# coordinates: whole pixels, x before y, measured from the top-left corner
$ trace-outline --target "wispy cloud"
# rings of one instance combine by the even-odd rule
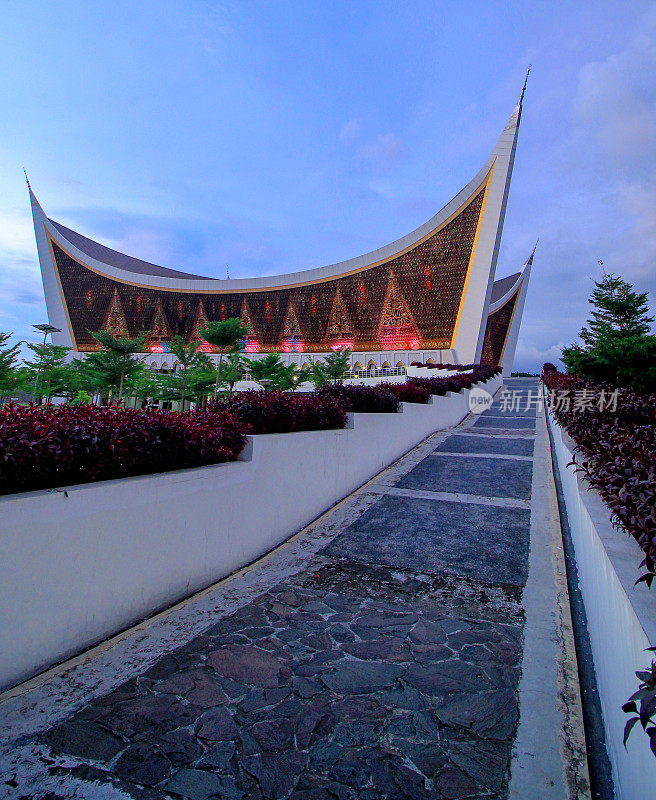
[[[399,162],[403,153],[403,149],[401,141],[391,133],[381,134],[374,139],[365,144],[361,149],[360,154],[362,159],[374,169],[379,172],[385,172],[394,168]]]
[[[360,119],[354,118],[345,123],[340,130],[339,135],[340,140],[344,143],[351,143],[356,139],[362,127],[362,123]]]

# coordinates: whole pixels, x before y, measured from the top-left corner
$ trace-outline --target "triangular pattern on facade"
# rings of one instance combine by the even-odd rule
[[[257,335],[251,317],[247,302],[243,300],[240,316],[240,321],[242,326],[246,327],[247,331],[246,336],[247,339],[256,339]]]
[[[115,288],[105,319],[102,330],[110,333],[116,337],[129,337],[129,333],[126,318],[117,288]]]
[[[150,339],[153,341],[168,341],[171,337],[171,330],[165,313],[163,307],[161,299],[158,298],[150,329]]]
[[[283,328],[283,339],[303,338],[303,332],[300,326],[300,324],[292,303],[290,300],[286,313]]]
[[[340,339],[353,336],[353,326],[345,307],[339,289],[337,289],[334,299],[327,330],[326,338],[331,339]]]
[[[388,340],[388,344],[400,347],[404,346],[406,337],[419,337],[418,329],[393,272],[390,272],[390,276],[386,300],[383,308],[379,336],[379,341]],[[398,339],[398,345],[394,341]]]
[[[192,329],[190,339],[191,341],[204,339],[200,333],[201,328],[206,327],[209,321],[202,300],[200,300],[196,313],[195,320]]]

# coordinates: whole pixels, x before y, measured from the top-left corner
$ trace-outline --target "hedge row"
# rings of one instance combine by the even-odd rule
[[[356,385],[327,385],[310,394],[289,394],[278,392],[249,391],[216,401],[204,409],[187,412],[125,409],[121,406],[104,407],[91,405],[29,406],[7,405],[0,409],[0,494],[24,491],[202,466],[235,459],[244,446],[247,434],[277,433],[345,428],[347,412],[395,413],[401,402],[427,403],[431,395],[468,388],[476,381],[485,380],[497,372],[494,368],[476,367],[472,373],[443,378],[411,379],[402,384],[381,384],[375,387]]]
[[[436,364],[413,361],[410,366],[422,367],[431,370],[447,370],[460,372],[469,371],[480,365],[472,364],[463,365],[455,364]]]
[[[332,384],[326,384],[317,390],[316,394],[323,397],[330,398],[342,405],[347,412],[392,413],[398,411],[399,398],[389,390],[388,386],[381,384],[376,386]]]
[[[120,406],[103,407],[90,405],[24,406],[9,404],[0,409],[0,494],[40,489],[206,465],[235,459],[246,444],[246,426],[229,413],[218,414],[207,411],[181,412],[126,409]]]
[[[258,390],[250,390],[213,402],[210,406],[214,411],[223,413],[228,412],[241,422],[250,434],[277,433],[344,428],[346,424],[346,408],[342,402],[326,393],[315,392],[308,394],[289,394],[278,391],[266,392]]]
[[[544,364],[542,378],[548,392],[551,409],[558,422],[567,432],[580,450],[582,457],[581,466],[590,484],[595,487],[611,510],[614,525],[623,528],[638,541],[646,556],[645,562],[650,573],[654,574],[656,565],[656,397],[635,392],[587,382],[577,376],[561,374],[552,364]],[[616,410],[609,400],[617,390]],[[591,402],[581,402],[582,397]]]
[[[464,389],[469,389],[474,384],[480,381],[485,381],[500,373],[502,371],[501,367],[485,365],[478,365],[473,368],[471,372],[440,378],[436,377],[426,378],[411,378],[410,381],[416,385],[428,389],[431,394],[442,396],[449,392],[458,392]]]

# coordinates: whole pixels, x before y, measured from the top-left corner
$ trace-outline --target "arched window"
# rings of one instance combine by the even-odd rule
[[[363,367],[361,363],[358,361],[357,360],[353,366],[353,371],[363,371]]]
[[[405,366],[403,362],[402,361],[398,361],[396,365],[396,368],[402,368]]]
[[[434,365],[435,363],[433,359],[429,358],[426,362],[427,365]]]
[[[367,367],[368,371],[373,371],[377,369],[377,366],[375,362],[376,361],[370,360]]]
[[[391,369],[391,366],[388,361],[384,361],[381,367],[383,369]]]

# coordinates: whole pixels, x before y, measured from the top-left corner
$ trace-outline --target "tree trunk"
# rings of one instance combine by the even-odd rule
[[[220,375],[222,363],[223,353],[223,349],[220,349],[220,355],[219,362],[217,372],[217,376],[215,388],[215,394],[214,392],[215,400],[218,396],[218,392]]]
[[[122,369],[120,380],[119,390],[118,401],[120,403],[122,399],[122,395],[124,378],[124,372]]]

